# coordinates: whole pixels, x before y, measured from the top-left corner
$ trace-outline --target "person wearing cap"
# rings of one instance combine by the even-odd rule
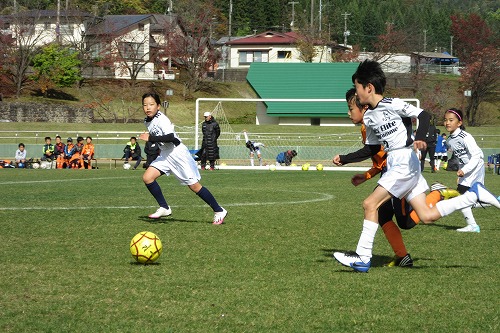
[[[73,143],[73,141],[71,137],[70,136],[67,140],[67,144],[65,146],[64,151],[64,155],[63,157],[64,159],[62,167],[65,168],[70,168],[70,166],[69,162],[71,159],[75,151],[75,147]]]
[[[215,161],[220,158],[219,153],[219,148],[217,142],[217,140],[220,135],[220,129],[219,125],[210,112],[205,112],[204,115],[205,120],[202,125],[202,129],[203,137],[202,146],[199,152],[201,154],[199,155],[202,169],[206,169],[206,163],[208,159],[210,166],[210,170],[215,170]]]
[[[54,147],[54,152],[56,163],[56,168],[58,169],[62,169],[64,162],[64,155],[65,145],[61,140],[61,138],[58,134],[55,139],[56,143]]]

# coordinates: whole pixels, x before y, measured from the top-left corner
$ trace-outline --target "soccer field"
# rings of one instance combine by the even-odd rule
[[[332,260],[332,252],[355,250],[363,221],[362,201],[375,187],[374,179],[356,188],[349,183],[354,172],[220,170],[202,172],[202,184],[209,188],[229,214],[224,225],[212,226],[213,211],[188,189],[179,185],[175,177],[161,177],[159,182],[173,211],[172,216],[159,221],[150,221],[146,216],[156,210],[156,203],[143,184],[140,170],[49,170],[5,169],[0,171],[0,185],[3,194],[0,209],[1,244],[0,249],[0,332],[388,332],[498,332],[500,328],[499,306],[499,211],[492,207],[472,210],[481,229],[479,234],[459,233],[454,230],[465,225],[462,214],[457,212],[433,225],[419,225],[408,231],[402,231],[408,250],[416,261],[413,269],[382,267],[394,256],[381,230],[377,233],[371,269],[368,274],[356,273]],[[146,266],[135,263],[129,251],[129,242],[136,233],[147,230],[156,233],[163,242],[163,253],[155,264]],[[438,180],[454,188],[457,180],[453,172],[426,173],[429,184]],[[493,193],[500,194],[500,177],[487,172],[486,185]]]

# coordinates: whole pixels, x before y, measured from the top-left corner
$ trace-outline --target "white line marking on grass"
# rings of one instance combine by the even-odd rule
[[[0,207],[0,211],[18,211],[41,210],[47,210],[51,211],[60,210],[88,210],[103,209],[107,210],[116,209],[133,209],[156,208],[158,206],[88,206],[86,207]],[[319,198],[281,202],[255,202],[233,203],[223,203],[223,207],[238,207],[260,205],[258,206],[267,205],[290,205],[326,201],[334,199],[335,195],[317,192],[303,192],[301,193],[316,194],[320,196]],[[188,204],[190,205],[169,205],[173,208],[188,207],[206,207],[206,204],[194,205]]]
[[[131,177],[99,177],[97,178],[73,178],[69,179],[67,178],[63,179],[45,180],[29,180],[24,181],[20,180],[3,182],[0,182],[0,185],[16,185],[23,184],[44,183],[64,182],[85,181],[99,180],[116,179],[128,179]]]

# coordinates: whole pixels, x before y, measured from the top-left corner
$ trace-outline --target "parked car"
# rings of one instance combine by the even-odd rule
[[[175,80],[175,75],[176,77],[175,71],[162,69],[154,72],[158,80]]]

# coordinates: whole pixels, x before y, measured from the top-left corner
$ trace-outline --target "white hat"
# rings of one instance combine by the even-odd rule
[[[204,112],[203,116],[205,117],[210,116],[211,116],[211,113],[209,112]]]

